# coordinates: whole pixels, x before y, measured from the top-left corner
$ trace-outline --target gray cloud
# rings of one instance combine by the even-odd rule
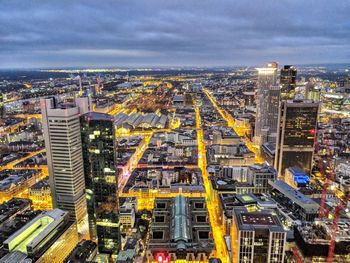
[[[350,1],[344,0],[285,0],[281,1],[269,0],[171,0],[106,0],[102,1],[34,0],[30,1],[20,0],[0,0],[0,68],[21,67],[99,66],[142,66],[173,65],[214,66],[259,64],[269,60],[277,60],[283,63],[326,63],[349,62],[350,54],[350,23],[348,16],[350,9]]]

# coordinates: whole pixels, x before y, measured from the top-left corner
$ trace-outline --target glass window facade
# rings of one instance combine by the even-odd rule
[[[308,146],[313,146],[315,138],[316,132],[317,117],[318,107],[288,107],[287,110],[285,123],[284,144],[290,146],[295,146],[300,145],[301,147]]]
[[[281,98],[282,100],[287,99],[294,99],[295,95],[296,82],[297,70],[295,67],[289,65],[285,65],[281,70],[280,78],[281,90]]]
[[[87,113],[81,117],[81,124],[84,166],[87,204],[88,208],[89,227],[91,238],[97,241],[98,247],[100,253],[117,254],[120,248],[120,233],[118,213],[118,178],[115,166],[114,141],[115,135],[113,119],[110,115],[99,113]]]

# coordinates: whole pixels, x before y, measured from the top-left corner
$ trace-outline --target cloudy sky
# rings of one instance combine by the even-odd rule
[[[106,66],[216,66],[257,65],[273,59],[282,63],[304,64],[313,63],[343,63],[350,62],[350,0],[162,0],[45,0],[0,0],[0,68],[62,67],[77,66],[99,67]]]

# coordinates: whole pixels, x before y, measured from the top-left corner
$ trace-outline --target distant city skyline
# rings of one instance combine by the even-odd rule
[[[0,20],[0,68],[46,68],[69,67],[128,67],[171,66],[223,66],[260,65],[267,61],[274,60],[284,64],[303,64],[348,63],[350,55],[350,33],[348,29],[350,24],[347,18],[350,2],[346,1],[333,2],[324,0],[298,1],[264,1],[260,0],[250,1],[186,1],[182,0],[172,1],[113,1],[109,0],[98,3],[94,1],[26,1],[1,1]]]

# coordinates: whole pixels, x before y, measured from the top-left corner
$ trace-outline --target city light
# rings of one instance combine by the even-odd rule
[[[350,86],[349,65],[335,63],[340,55],[332,47],[325,51],[326,42],[315,50],[311,48],[295,66],[272,61],[260,66],[210,66],[222,63],[226,65],[239,63],[239,59],[250,52],[258,62],[268,55],[283,61],[302,43],[302,38],[286,43],[281,34],[284,27],[293,37],[295,28],[287,25],[291,14],[268,8],[276,17],[272,19],[279,29],[269,30],[265,49],[256,38],[253,45],[247,41],[241,28],[219,37],[226,27],[222,24],[219,29],[209,26],[226,20],[223,10],[236,10],[238,20],[253,10],[261,10],[263,16],[249,16],[260,31],[250,35],[262,36],[267,25],[260,17],[267,17],[265,8],[253,1],[248,9],[233,8],[222,4],[213,9],[222,19],[212,18],[204,5],[192,7],[185,18],[166,5],[129,7],[127,2],[117,7],[110,3],[81,11],[79,5],[74,7],[76,19],[67,18],[60,5],[49,16],[36,4],[27,6],[31,16],[26,16],[26,35],[6,31],[14,24],[17,31],[23,28],[16,23],[21,20],[7,3],[3,9],[9,14],[0,17],[0,22],[13,18],[10,23],[4,23],[4,33],[2,59],[10,67],[28,66],[34,54],[41,64],[29,69],[0,69],[0,262],[53,262],[218,263],[260,263],[350,262],[350,117]],[[43,25],[49,27],[58,14],[71,26],[68,31],[66,23],[42,37]],[[326,17],[322,26],[329,31],[328,21],[342,12],[333,6],[327,17],[318,12],[319,17]],[[332,58],[334,63],[321,65],[303,65],[308,57],[314,62],[322,61],[323,56]],[[146,66],[157,61],[162,65],[175,63],[204,64],[200,67],[178,66]],[[98,15],[99,19],[90,19],[97,26],[80,25],[81,17],[93,18]],[[110,4],[114,19],[104,15]],[[181,37],[178,30],[188,30],[186,38]],[[129,67],[144,60],[144,67]],[[308,51],[309,39],[300,51]],[[231,45],[228,51],[220,38]],[[293,13],[290,2],[284,8]],[[153,18],[143,21],[137,19],[149,17],[150,11]],[[304,12],[317,22],[312,12]],[[168,18],[166,25],[158,13]],[[29,22],[39,15],[36,25]],[[241,35],[231,41],[236,31]],[[195,19],[198,9],[202,18]],[[203,18],[202,27],[195,23]],[[125,29],[129,32],[124,35],[118,32]],[[325,30],[316,27],[318,34]],[[323,52],[336,52],[327,56]],[[20,10],[27,14],[27,7]],[[114,68],[113,63],[123,65]],[[301,17],[298,26],[303,26]]]

